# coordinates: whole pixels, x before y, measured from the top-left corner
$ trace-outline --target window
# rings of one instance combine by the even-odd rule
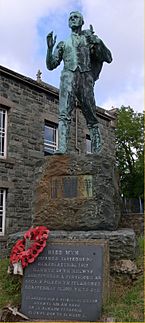
[[[89,135],[86,135],[86,153],[92,153],[92,147],[91,140]]]
[[[6,135],[7,119],[7,110],[0,108],[0,157],[6,157]]]
[[[49,155],[54,153],[58,146],[58,125],[54,123],[51,123],[47,121],[45,121],[44,138],[44,153],[45,155]]]
[[[0,235],[3,235],[5,230],[5,210],[6,194],[6,190],[4,189],[0,189]]]

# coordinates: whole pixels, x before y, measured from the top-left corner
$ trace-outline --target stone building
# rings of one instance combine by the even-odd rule
[[[59,93],[58,89],[43,82],[40,77],[37,77],[37,81],[17,73],[4,67],[0,66],[0,256],[5,252],[8,235],[20,231],[25,231],[31,226],[33,209],[32,205],[33,201],[33,178],[36,164],[40,159],[49,158],[44,156],[53,154],[57,146],[58,103],[59,97]],[[91,153],[91,144],[86,123],[81,111],[77,108],[73,111],[69,145],[69,151],[79,154]],[[106,156],[115,155],[114,134],[114,123],[115,119],[113,111],[108,112],[101,108],[97,107],[96,111],[100,126],[103,142],[103,150]]]

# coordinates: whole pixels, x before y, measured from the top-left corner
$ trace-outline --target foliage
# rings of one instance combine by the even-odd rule
[[[126,107],[122,106],[118,111],[117,125],[116,130],[116,140],[117,160],[117,164],[119,172],[120,178],[120,183],[121,193],[126,197],[133,197],[137,198],[139,197],[143,198],[143,173],[144,175],[143,162],[144,159],[143,152],[144,137],[143,132],[143,113],[135,113],[131,107]]]
[[[20,303],[20,299],[21,281],[21,277],[12,275],[9,275],[7,272],[9,261],[8,259],[2,259],[4,260],[0,260],[0,308],[4,307],[8,305],[17,305]]]

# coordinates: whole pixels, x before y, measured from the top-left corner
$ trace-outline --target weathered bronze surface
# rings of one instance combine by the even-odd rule
[[[62,154],[67,153],[69,133],[70,131],[71,114],[77,102],[80,102],[80,107],[85,117],[90,134],[90,136],[92,143],[92,150],[94,154],[99,151],[102,145],[100,132],[96,115],[96,107],[93,88],[96,80],[98,79],[104,62],[111,63],[112,57],[110,50],[104,45],[103,41],[94,34],[93,28],[90,24],[90,29],[86,30],[81,30],[84,23],[82,15],[78,11],[70,13],[69,22],[69,26],[72,31],[71,36],[65,41],[60,41],[53,52],[53,50],[56,40],[56,35],[53,39],[53,32],[49,33],[47,37],[47,45],[48,47],[46,61],[47,68],[51,70],[55,69],[61,62],[63,60],[64,64],[64,68],[61,75],[59,98],[59,120],[58,153]]]
[[[93,321],[95,322],[100,318],[102,306],[106,302],[106,297],[109,292],[109,281],[108,277],[109,269],[109,257],[108,244],[105,240],[85,241],[61,241],[63,240],[54,241],[50,239],[46,247],[33,264],[31,264],[26,268],[23,281],[22,292],[22,299],[21,312],[31,319],[41,320],[84,321]]]
[[[80,175],[76,176],[55,176],[51,177],[49,182],[48,189],[48,194],[50,199],[73,198],[81,198],[92,197],[92,176],[90,175]]]

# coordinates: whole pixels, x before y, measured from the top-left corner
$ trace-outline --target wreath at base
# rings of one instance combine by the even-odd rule
[[[38,256],[43,250],[46,245],[46,242],[50,231],[44,226],[39,226],[35,228],[31,228],[24,234],[23,239],[17,241],[13,248],[12,249],[10,256],[10,264],[13,266],[14,270],[14,274],[18,274],[16,273],[22,274],[21,271],[23,272],[23,269],[28,266],[29,263],[33,263]],[[28,243],[29,241],[29,245],[28,247]]]

